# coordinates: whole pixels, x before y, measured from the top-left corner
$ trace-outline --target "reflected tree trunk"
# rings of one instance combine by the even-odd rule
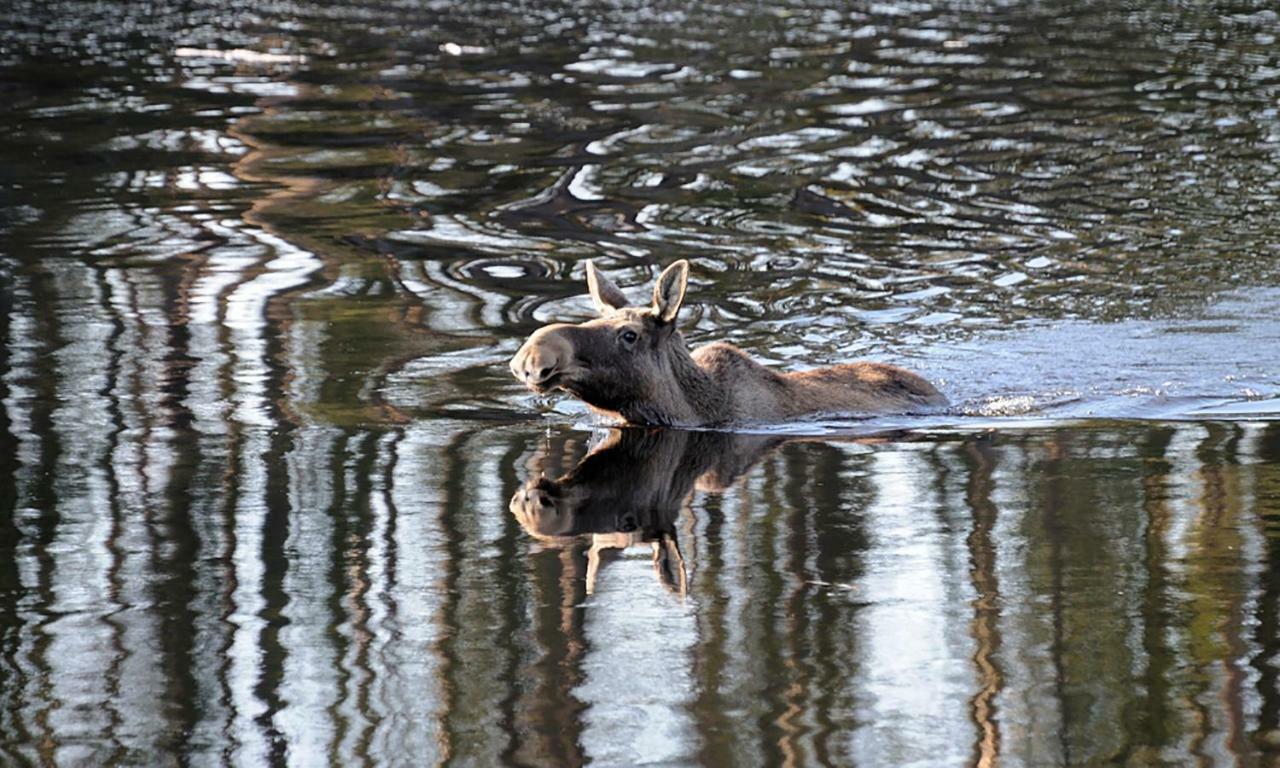
[[[973,441],[965,444],[964,451],[969,472],[966,490],[966,502],[972,515],[972,526],[966,542],[970,555],[971,570],[970,574],[975,594],[971,632],[975,645],[974,658],[979,689],[971,701],[972,716],[978,731],[973,750],[973,764],[982,768],[991,768],[999,764],[1001,742],[997,703],[1004,684],[1003,674],[997,658],[1001,647],[1000,622],[1000,596],[996,564],[996,551],[993,536],[998,510],[992,499],[997,456],[986,441]]]

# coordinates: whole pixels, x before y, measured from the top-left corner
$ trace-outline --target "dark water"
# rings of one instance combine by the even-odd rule
[[[1280,764],[1280,15],[1266,2],[656,4],[9,2],[0,30],[0,764],[879,764]],[[748,435],[600,430],[577,403],[534,399],[511,379],[504,362],[541,322],[587,317],[580,262],[591,257],[637,295],[663,264],[686,257],[694,264],[685,328],[694,342],[729,338],[768,362],[791,367],[864,357],[903,363],[937,381],[956,406],[943,416],[816,422]]]

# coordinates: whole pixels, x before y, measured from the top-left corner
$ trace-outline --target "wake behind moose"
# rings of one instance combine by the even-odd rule
[[[894,365],[863,361],[783,374],[754,361],[741,349],[727,342],[714,342],[690,351],[676,323],[688,286],[689,263],[680,259],[660,274],[649,306],[631,307],[622,291],[587,260],[587,286],[600,317],[578,324],[556,323],[541,328],[528,339],[509,364],[516,378],[538,394],[560,389],[579,398],[598,413],[631,425],[695,427],[722,426],[753,422],[783,422],[813,415],[910,411],[947,404],[946,398],[924,378]]]

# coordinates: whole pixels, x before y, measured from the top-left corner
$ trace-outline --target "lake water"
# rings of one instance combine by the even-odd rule
[[[10,2],[0,32],[0,759],[0,765],[636,765],[883,765],[1280,764],[1280,17],[1270,2],[848,3],[172,2]],[[940,415],[817,420],[735,434],[605,429],[574,401],[534,397],[512,379],[505,362],[541,323],[589,317],[582,261],[590,257],[638,299],[662,266],[680,257],[693,263],[684,327],[691,342],[730,339],[770,365],[795,368],[865,357],[902,364],[934,380],[955,405]]]

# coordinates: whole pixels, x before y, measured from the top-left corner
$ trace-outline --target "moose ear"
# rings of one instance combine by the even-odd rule
[[[663,323],[669,323],[674,321],[684,299],[689,273],[689,263],[685,260],[680,260],[675,262],[663,271],[658,280],[654,290],[653,307],[655,316]]]
[[[628,301],[619,288],[599,271],[591,260],[586,260],[586,272],[589,291],[598,312],[603,316],[628,305]]]

